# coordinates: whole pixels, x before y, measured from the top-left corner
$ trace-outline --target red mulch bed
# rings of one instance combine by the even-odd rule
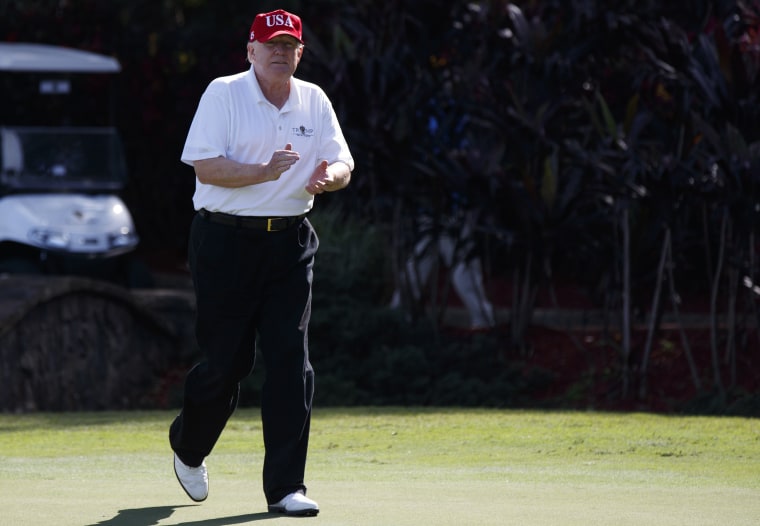
[[[642,328],[632,334],[631,355],[628,361],[628,385],[625,393],[621,338],[619,334],[606,335],[599,329],[576,331],[533,327],[528,332],[529,351],[513,351],[510,361],[521,363],[528,375],[532,371],[547,371],[553,379],[541,392],[535,393],[537,402],[550,406],[582,409],[640,411],[668,413],[686,411],[707,411],[714,402],[713,394],[717,392],[713,362],[710,347],[710,329],[689,329],[685,331],[700,386],[695,384],[680,331],[673,329],[663,330],[654,341],[646,368],[643,367],[646,332]],[[726,356],[725,334],[719,335],[718,367],[723,387],[727,394],[723,406],[730,406],[732,402],[760,392],[760,341],[756,329],[749,336],[755,343],[749,343],[736,353],[735,368]]]
[[[717,335],[717,365],[724,394],[724,399],[715,398],[718,391],[712,353],[709,321],[705,313],[709,312],[708,302],[701,296],[683,298],[683,306],[688,307],[688,314],[704,314],[703,323],[683,327],[689,351],[682,341],[681,330],[670,325],[655,336],[646,369],[643,364],[647,335],[646,326],[638,325],[631,333],[631,354],[628,360],[628,386],[623,385],[622,335],[606,332],[600,327],[574,327],[559,329],[536,326],[530,328],[526,337],[528,350],[509,352],[508,360],[522,365],[528,375],[533,371],[546,371],[553,380],[541,391],[535,394],[537,403],[552,407],[619,411],[676,412],[730,412],[733,403],[751,398],[755,416],[760,416],[760,330],[756,327],[747,328],[744,334],[737,335],[735,363],[727,356],[726,331],[722,328]],[[583,292],[573,286],[560,286],[555,292],[561,308],[588,311],[597,309]],[[488,286],[490,299],[497,305],[508,308],[512,295],[508,282],[491,281]],[[540,291],[536,303],[536,308],[549,309],[554,305],[545,291]],[[690,351],[700,384],[696,386],[687,357]],[[452,306],[460,303],[453,293]],[[505,336],[509,337],[508,328],[503,328]]]

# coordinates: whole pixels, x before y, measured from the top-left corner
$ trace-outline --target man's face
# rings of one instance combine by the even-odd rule
[[[272,79],[279,77],[289,78],[295,72],[303,52],[303,45],[296,39],[287,35],[280,35],[264,43],[255,41],[248,45],[248,58],[259,74]]]

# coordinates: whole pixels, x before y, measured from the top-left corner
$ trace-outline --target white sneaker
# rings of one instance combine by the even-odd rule
[[[174,470],[177,478],[180,484],[189,497],[194,501],[199,502],[203,501],[207,498],[209,490],[208,477],[205,461],[199,467],[192,467],[184,464],[175,453],[174,456]]]
[[[268,511],[272,513],[283,513],[289,516],[316,516],[319,512],[318,504],[314,501],[308,498],[300,491],[288,495],[277,503],[268,506]]]

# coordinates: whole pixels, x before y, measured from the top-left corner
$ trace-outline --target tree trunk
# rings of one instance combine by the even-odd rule
[[[622,367],[622,397],[627,400],[630,390],[630,367],[631,345],[631,291],[630,276],[631,272],[630,265],[630,236],[629,209],[627,204],[622,211],[622,216],[621,225],[623,237],[622,286],[623,286],[622,297],[622,347],[621,351]]]
[[[711,278],[710,317],[710,348],[713,372],[713,380],[714,386],[720,396],[724,396],[724,391],[718,349],[718,333],[719,329],[718,316],[718,299],[725,252],[727,227],[728,227],[728,213],[724,211],[721,223],[721,229],[719,247],[714,274]]]
[[[167,371],[183,364],[184,341],[172,325],[138,301],[126,290],[106,283],[79,278],[28,276],[16,276],[0,280],[0,411],[14,412],[35,410],[56,411],[146,408],[162,406],[162,390]]]
[[[656,285],[652,300],[646,341],[641,366],[640,376],[639,397],[645,399],[647,392],[647,375],[648,363],[653,344],[654,335],[658,329],[658,325],[660,300],[662,293],[662,284],[666,274],[665,269],[666,264],[670,250],[671,236],[670,228],[666,228],[665,237],[661,251],[661,255],[657,271]]]

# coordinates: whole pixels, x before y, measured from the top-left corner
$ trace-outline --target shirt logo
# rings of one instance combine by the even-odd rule
[[[315,130],[307,128],[303,125],[301,125],[301,126],[293,128],[293,132],[296,136],[303,137],[312,137]]]

